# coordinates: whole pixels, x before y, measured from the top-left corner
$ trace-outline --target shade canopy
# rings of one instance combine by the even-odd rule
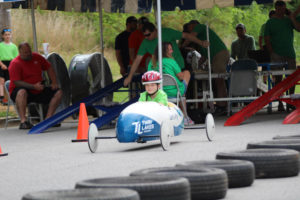
[[[216,5],[220,7],[250,5],[254,1],[255,1],[259,4],[272,4],[275,0],[163,0],[161,3],[161,11],[172,11],[177,7],[182,10],[197,10],[210,8]],[[55,9],[63,11],[93,12],[97,11],[98,7],[98,0],[34,0],[34,8],[39,7],[44,10],[55,10]],[[152,8],[154,0],[102,0],[102,8],[107,12],[135,13],[150,12]],[[10,8],[17,8],[21,6],[23,8],[30,8],[30,0],[26,0],[22,1],[18,0],[0,0],[0,3],[7,3]]]

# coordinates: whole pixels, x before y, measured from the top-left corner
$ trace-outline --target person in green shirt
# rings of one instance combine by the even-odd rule
[[[160,84],[162,81],[161,75],[159,72],[153,71],[149,71],[145,73],[144,73],[142,77],[142,84],[145,85],[145,89],[146,91],[140,94],[139,102],[153,101],[161,104],[165,106],[169,105],[168,104],[168,101],[167,94],[163,91],[160,89]]]
[[[300,31],[300,4],[297,9],[297,11],[296,9],[292,15],[292,20],[294,20],[294,25],[296,30]]]
[[[211,29],[209,27],[209,36],[211,64],[211,69],[213,73],[224,73],[226,72],[226,68],[230,58],[229,51],[228,51],[226,46],[219,36]],[[227,91],[225,81],[223,78],[217,78],[213,80],[214,85],[213,90],[216,95],[214,95],[218,98],[223,98],[227,97]],[[193,35],[196,35],[199,40],[207,40],[207,30],[206,25],[202,24],[196,24],[192,32]],[[218,101],[216,104],[216,112],[223,113],[225,113],[227,109],[226,104],[227,106],[227,102],[223,101]],[[202,56],[199,62],[200,64],[204,62],[208,57],[208,50],[201,47],[200,46],[199,51]]]
[[[260,49],[263,50],[267,50],[267,48],[265,44],[264,35],[265,27],[266,23],[264,23],[261,27],[259,35],[259,41],[258,41]],[[269,13],[269,19],[270,19],[274,16],[275,12],[275,10],[271,10]]]
[[[168,74],[172,76],[176,81],[178,85],[180,90],[180,94],[183,96],[186,92],[187,86],[190,80],[191,75],[189,71],[187,70],[182,70],[174,59],[172,55],[173,55],[173,48],[171,43],[169,42],[163,42],[162,45],[162,70],[163,74]],[[151,60],[148,65],[148,71],[149,71],[153,70],[158,72],[159,71],[158,60],[158,50],[157,46],[154,54]],[[177,97],[177,90],[176,86],[164,86],[163,89],[165,91],[169,98],[173,98]]]
[[[244,59],[249,58],[248,53],[249,50],[254,50],[256,49],[255,45],[255,41],[253,36],[246,34],[246,28],[244,24],[240,23],[236,25],[236,31],[238,38],[232,42],[231,47],[231,57],[234,59]]]
[[[275,6],[275,13],[273,17],[267,21],[264,34],[265,36],[265,42],[271,58],[271,62],[283,63],[287,63],[287,69],[291,70],[296,69],[296,57],[293,43],[294,41],[294,30],[297,26],[296,21],[294,15],[286,7],[286,3],[283,1],[276,1]],[[282,76],[275,76],[275,85],[282,81]],[[282,102],[279,102],[278,111],[283,111],[285,110]],[[292,95],[294,92],[294,86],[289,91]],[[287,106],[288,110],[291,106]],[[298,32],[300,30],[296,29]]]
[[[162,45],[162,68],[163,74],[168,74],[172,76],[176,81],[178,85],[180,92],[181,95],[184,96],[187,89],[187,87],[189,83],[191,75],[189,71],[187,70],[181,70],[181,69],[177,63],[173,58],[172,56],[173,52],[172,43],[168,42],[163,42]],[[156,47],[154,55],[153,54],[152,59],[149,63],[148,66],[148,70],[150,70],[159,71],[158,60],[158,47]],[[177,96],[177,87],[175,86],[163,86],[163,90],[167,93],[168,98],[176,98]],[[194,123],[190,118],[189,116],[185,116],[184,120],[184,124],[187,125],[193,125]],[[180,105],[180,107],[183,106],[186,108],[186,102],[184,102],[184,105]]]
[[[149,22],[144,24],[143,30],[142,30],[145,37],[145,38],[140,46],[136,57],[131,67],[130,72],[127,77],[124,81],[124,86],[126,86],[131,82],[133,75],[135,72],[143,57],[146,53],[151,53],[149,54],[153,55],[156,47],[157,47],[158,43],[158,33],[156,28],[154,24]],[[171,42],[174,50],[173,56],[175,60],[182,70],[185,66],[184,65],[184,60],[181,54],[177,44],[176,41],[182,39],[180,38],[185,38],[200,45],[204,48],[207,48],[209,44],[207,41],[201,40],[200,40],[192,34],[178,31],[175,30],[170,28],[162,28],[162,41],[165,42]]]
[[[3,29],[1,33],[2,38],[3,40],[0,44],[0,103],[4,104],[3,103],[4,95],[4,84],[6,80],[9,80],[9,77],[8,68],[11,60],[18,56],[18,49],[16,45],[11,42],[11,29]]]

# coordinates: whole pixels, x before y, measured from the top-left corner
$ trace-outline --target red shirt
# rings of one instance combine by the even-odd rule
[[[136,30],[130,34],[128,41],[129,48],[134,48],[135,50],[135,55],[137,55],[138,50],[141,44],[145,37],[144,37],[143,33],[139,30]],[[147,67],[145,65],[146,59],[151,57],[151,54],[148,53],[144,55],[139,67],[139,68],[143,68]],[[130,60],[130,64],[134,63],[132,62],[134,61]]]
[[[48,70],[51,66],[51,64],[42,56],[36,53],[32,53],[32,59],[28,61],[22,60],[19,55],[11,61],[9,69],[8,67],[10,79],[9,89],[10,95],[12,92],[16,86],[15,87],[14,81],[23,81],[28,83],[33,84],[43,81],[42,72]],[[41,91],[34,90],[30,90],[31,93],[37,94],[41,92]]]

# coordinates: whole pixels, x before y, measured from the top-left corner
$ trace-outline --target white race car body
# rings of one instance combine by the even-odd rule
[[[159,139],[160,135],[161,127],[162,123],[166,122],[172,127],[174,128],[172,136],[177,136],[181,134],[184,128],[184,118],[183,114],[179,108],[174,104],[170,102],[168,106],[164,106],[158,103],[154,102],[138,102],[129,106],[122,111],[118,119],[116,129],[116,134],[118,141],[123,143],[130,142],[142,142]]]

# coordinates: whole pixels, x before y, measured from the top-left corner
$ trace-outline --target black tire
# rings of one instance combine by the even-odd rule
[[[68,70],[66,65],[64,61],[60,55],[56,53],[52,53],[47,56],[47,59],[51,64],[55,72],[57,80],[57,82],[59,86],[63,92],[63,94],[61,102],[59,106],[56,110],[56,112],[58,112],[68,107],[69,107],[71,100],[71,82],[69,76]]]
[[[300,139],[300,135],[290,135],[288,136],[277,136],[273,137],[274,140],[283,139]]]
[[[190,167],[194,169],[205,167],[216,168],[222,169],[226,171],[228,178],[228,187],[231,188],[244,187],[252,185],[253,182],[255,177],[255,168],[253,163],[249,161],[241,160],[214,160],[210,161],[191,161],[176,165],[176,166],[180,167],[184,166],[186,167]]]
[[[130,176],[151,176],[156,175],[162,177],[183,177],[188,179],[190,183],[191,191],[191,199],[196,200],[196,199],[207,200],[220,199],[225,197],[226,195],[228,184],[227,176],[225,171],[220,169],[210,168],[205,168],[191,169],[187,167],[164,167],[162,168],[152,168],[139,170],[131,173]]]
[[[160,177],[149,177],[137,176],[135,177],[116,177],[106,178],[92,179],[78,182],[75,187],[78,188],[125,188],[132,189],[138,192],[140,196],[141,200],[190,200],[190,185],[188,180],[184,178]]]
[[[128,189],[122,189],[116,188],[112,189],[106,188],[104,189],[84,189],[66,190],[48,191],[44,191],[29,193],[23,196],[22,199],[23,200],[71,200],[69,199],[76,200],[138,200],[140,199],[138,194],[136,191]]]
[[[104,57],[104,66],[101,65],[101,53],[94,53],[87,55],[75,55],[72,59],[69,68],[69,73],[71,88],[71,100],[72,104],[78,103],[84,98],[109,85],[113,83],[112,74],[108,62]],[[98,101],[94,102],[93,105],[102,105],[107,102],[112,102],[113,98],[113,94],[111,93],[106,96]],[[87,106],[87,114],[99,117],[99,111],[92,106]]]
[[[287,149],[291,149],[295,150],[299,152],[300,150],[300,139],[280,139],[280,140],[262,141],[263,142],[252,143],[248,143],[247,148],[248,149],[266,148]]]
[[[247,160],[253,162],[255,169],[256,178],[271,178],[284,177],[297,176],[299,172],[299,152],[294,150],[284,149],[248,149],[248,150],[232,152],[222,152],[217,154],[216,157],[218,159],[232,159]]]

